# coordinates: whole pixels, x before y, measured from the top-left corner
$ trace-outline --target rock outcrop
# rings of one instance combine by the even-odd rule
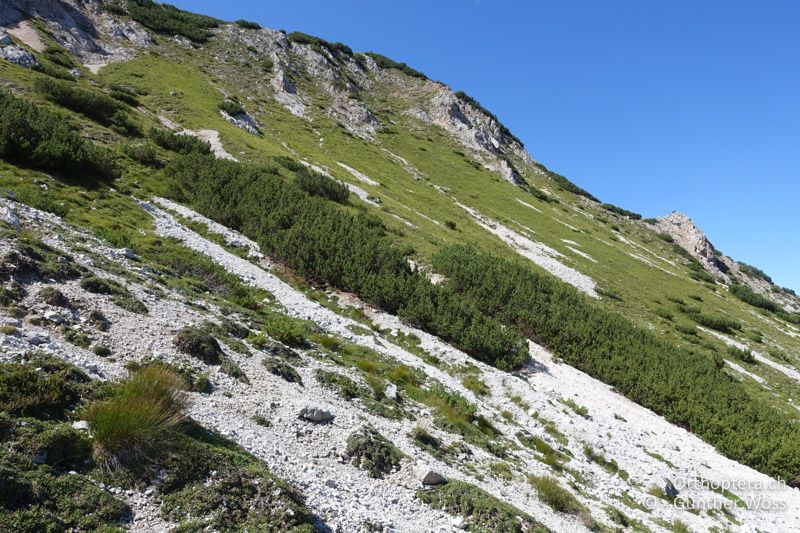
[[[701,229],[697,227],[691,218],[679,212],[673,212],[666,216],[657,219],[656,229],[671,236],[677,244],[688,252],[696,259],[710,272],[715,276],[723,277],[727,267],[718,259],[716,249]]]

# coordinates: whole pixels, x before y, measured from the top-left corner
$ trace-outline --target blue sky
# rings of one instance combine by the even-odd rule
[[[245,18],[271,28],[301,31],[348,44],[356,51],[372,50],[406,63],[478,99],[523,140],[533,157],[607,201],[652,217],[678,210],[690,215],[724,253],[762,268],[779,284],[800,291],[800,239],[797,234],[800,188],[800,1],[693,1],[553,0],[549,1],[457,0],[400,0],[392,1],[342,0],[172,0],[180,7],[230,20]]]

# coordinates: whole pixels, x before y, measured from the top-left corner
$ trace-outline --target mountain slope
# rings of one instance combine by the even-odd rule
[[[30,329],[59,339],[47,349],[84,367],[101,364],[108,376],[123,376],[122,362],[154,356],[210,372],[215,389],[210,396],[194,393],[190,416],[243,446],[303,491],[313,512],[330,527],[399,529],[502,526],[484,523],[455,502],[470,490],[454,482],[415,496],[414,461],[481,488],[480,501],[504,515],[560,531],[584,527],[679,528],[736,528],[740,523],[768,530],[792,530],[798,523],[796,512],[772,513],[735,504],[727,511],[688,513],[649,493],[663,495],[665,477],[697,503],[738,501],[686,479],[749,480],[737,498],[757,497],[770,478],[725,458],[691,434],[630,401],[637,401],[701,436],[724,453],[763,472],[797,484],[798,299],[761,272],[720,255],[690,220],[676,215],[653,221],[604,203],[534,161],[514,135],[471,98],[381,55],[355,53],[343,44],[190,15],[147,2],[12,2],[0,10],[0,22],[12,32],[20,50],[4,57],[28,54],[39,63],[38,71],[2,60],[0,76],[18,99],[67,116],[75,131],[113,156],[112,183],[91,179],[95,166],[66,169],[37,155],[6,150],[0,180],[18,202],[59,214],[70,226],[9,200],[5,217],[70,253],[87,253],[102,270],[144,297],[149,315],[116,315],[107,334],[85,333],[113,346],[116,362],[71,345],[69,329],[83,330],[89,308],[78,309],[63,329],[50,319],[31,324],[30,316],[4,337],[8,354],[27,352]],[[474,296],[481,275],[458,278],[470,261],[441,254],[462,243],[520,272],[519,283],[534,275],[539,292],[559,294],[550,307],[517,310],[570,321],[553,329],[489,305],[495,295]],[[171,344],[180,324],[222,323],[224,315],[246,326],[244,341],[210,328],[250,383],[236,381],[209,364],[185,359]],[[344,450],[365,420],[407,455],[383,480],[372,480]],[[621,317],[622,330],[664,346],[653,366],[634,364],[637,345],[597,328],[584,339],[576,318],[558,307],[568,300],[589,317]],[[326,407],[336,416],[332,425],[318,426],[294,418],[304,403]],[[623,357],[589,364],[588,350],[610,338]],[[119,258],[92,237],[75,247],[82,227],[131,257]],[[796,511],[796,490],[785,488],[768,496]],[[243,163],[216,163],[185,135],[209,140],[215,157]],[[258,292],[236,288],[220,278],[219,267]],[[704,406],[712,431],[686,414]],[[112,112],[99,116],[100,105],[80,106],[87,93]],[[688,370],[708,367],[709,387]],[[574,367],[612,383],[628,400]],[[207,219],[160,196],[175,198],[216,221]],[[61,290],[80,300],[87,296],[68,284]],[[256,413],[273,423],[265,429],[249,418]],[[275,347],[296,343],[293,357]],[[55,178],[34,170],[44,167],[56,172]],[[297,374],[304,386],[284,380]]]

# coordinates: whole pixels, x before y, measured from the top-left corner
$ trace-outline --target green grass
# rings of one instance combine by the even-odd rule
[[[530,476],[528,480],[532,486],[536,489],[539,499],[557,512],[568,514],[580,514],[584,509],[572,493],[565,489],[560,484],[555,478],[547,476]]]
[[[87,415],[94,440],[97,457],[110,469],[136,465],[151,450],[161,448],[170,440],[178,425],[185,417],[186,400],[182,391],[185,385],[178,376],[163,368],[155,367],[144,367],[117,386],[109,398],[90,405],[87,409]]]
[[[450,514],[463,517],[470,526],[470,531],[485,533],[493,531],[502,531],[511,533],[534,532],[543,532],[548,530],[530,516],[516,508],[492,496],[476,486],[458,480],[451,480],[447,483],[431,489],[424,489],[417,491],[417,497],[435,508],[440,509]]]

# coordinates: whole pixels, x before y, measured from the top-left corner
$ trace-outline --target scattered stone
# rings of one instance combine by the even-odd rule
[[[663,484],[663,490],[666,497],[670,500],[674,500],[679,494],[678,490],[670,479],[664,477]]]
[[[396,385],[392,383],[389,383],[386,388],[384,392],[384,394],[387,398],[396,401],[397,399],[397,395],[398,391]]]
[[[428,486],[433,486],[443,484],[447,482],[447,479],[439,473],[431,469],[427,465],[420,463],[414,468],[414,475],[421,484]]]
[[[11,226],[16,230],[18,230],[21,228],[21,224],[18,218],[12,210],[8,207],[3,207],[0,211],[0,219],[5,222]]]
[[[90,429],[88,421],[84,420],[80,420],[73,423],[72,426],[74,429],[83,431],[87,431]]]
[[[132,259],[136,258],[136,254],[133,250],[129,248],[124,247],[115,250],[114,253],[120,257],[124,257],[128,259]]]
[[[300,410],[298,417],[315,423],[326,423],[333,420],[334,416],[330,411],[318,407],[306,406]]]

